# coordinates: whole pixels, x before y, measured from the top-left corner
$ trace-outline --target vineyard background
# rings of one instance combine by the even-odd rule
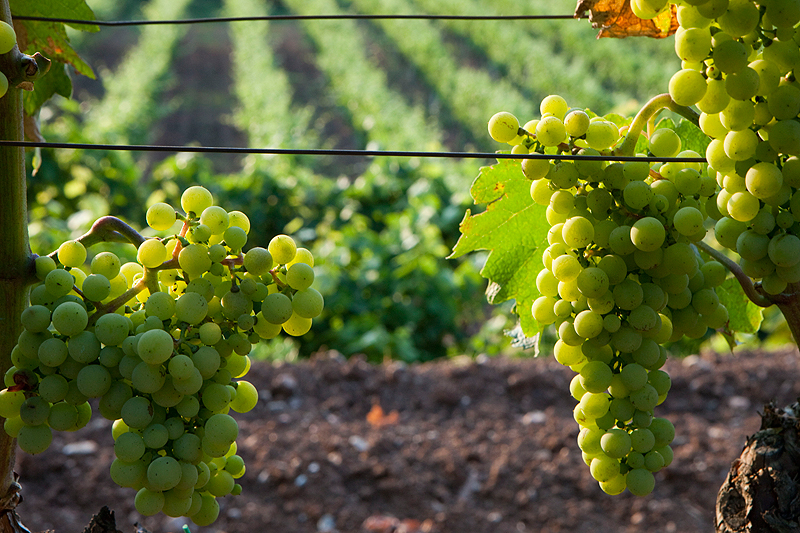
[[[480,254],[456,262],[445,259],[458,237],[458,225],[470,205],[469,186],[484,161],[390,158],[205,155],[43,150],[39,173],[28,178],[33,252],[46,253],[67,237],[81,234],[96,217],[112,212],[142,228],[145,204],[174,200],[188,184],[206,185],[223,206],[248,212],[254,225],[249,246],[263,245],[274,233],[291,233],[320,259],[319,289],[326,298],[326,312],[305,337],[271,341],[252,356],[281,363],[318,353],[314,361],[282,366],[255,365],[253,380],[264,392],[259,407],[242,421],[242,453],[248,464],[243,497],[226,499],[219,524],[191,531],[331,531],[356,531],[370,515],[428,520],[432,531],[709,531],[714,496],[744,437],[758,428],[757,405],[777,395],[779,405],[790,402],[797,367],[795,350],[764,361],[757,353],[732,361],[712,354],[670,363],[676,389],[663,414],[679,422],[676,464],[660,476],[654,497],[643,501],[628,495],[614,501],[614,512],[580,463],[565,370],[548,361],[487,360],[483,355],[519,355],[502,332],[514,326],[509,305],[491,308],[485,302]],[[500,148],[486,134],[486,119],[500,109],[514,112],[523,122],[538,115],[538,101],[552,92],[599,113],[633,114],[647,97],[663,92],[678,64],[670,41],[596,39],[587,21],[564,20],[495,22],[348,20],[226,23],[105,28],[98,33],[71,32],[74,46],[95,70],[98,80],[74,76],[74,99],[55,98],[41,111],[42,132],[48,141],[289,148],[490,151]],[[107,473],[111,455],[109,424],[98,419],[82,432],[58,437],[44,456],[19,458],[26,500],[20,510],[31,530],[78,531],[105,502],[118,512],[119,528],[128,531],[135,517],[130,491],[112,486]],[[280,14],[570,14],[574,4],[501,0],[151,0],[147,1],[89,0],[99,19],[153,19]],[[400,412],[400,423],[377,427],[365,420],[373,402]],[[143,521],[153,531],[179,531],[182,522],[159,516]],[[760,334],[779,345],[787,338],[773,314]],[[466,353],[449,363],[404,366]],[[775,385],[764,391],[753,380]],[[29,153],[29,170],[38,155]]]
[[[528,119],[538,115],[538,102],[549,93],[563,94],[571,103],[604,112],[634,112],[639,102],[663,89],[677,62],[668,42],[597,40],[586,22],[570,20],[518,21],[317,21],[249,22],[107,28],[95,34],[73,33],[73,44],[98,73],[97,81],[76,75],[73,101],[57,97],[42,113],[42,133],[51,141],[181,144],[246,147],[480,151],[499,149],[486,133],[486,120],[501,107]],[[365,353],[373,362],[388,357],[417,362],[454,354],[497,353],[509,345],[501,333],[514,325],[507,320],[509,306],[490,310],[483,297],[484,281],[477,275],[483,256],[455,262],[444,259],[458,238],[458,225],[471,202],[467,191],[480,166],[492,161],[209,155],[44,151],[41,171],[30,180],[31,236],[34,252],[47,252],[69,235],[79,234],[98,216],[110,212],[144,226],[142,205],[175,198],[185,185],[199,182],[213,191],[221,203],[251,214],[255,228],[249,245],[261,245],[268,234],[291,233],[324,260],[320,289],[327,301],[321,324],[299,342],[275,341],[263,354],[281,358],[333,346],[346,355]],[[570,14],[572,6],[540,2],[407,0],[354,1],[154,0],[147,2],[91,1],[99,19],[149,19],[323,13]]]

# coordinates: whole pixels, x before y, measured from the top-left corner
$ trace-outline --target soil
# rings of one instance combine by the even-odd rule
[[[740,454],[746,437],[759,429],[762,406],[773,399],[780,406],[794,402],[799,392],[800,360],[796,347],[772,352],[742,352],[734,356],[709,353],[668,362],[665,368],[674,379],[670,396],[655,412],[673,421],[677,429],[674,464],[656,474],[656,488],[649,497],[606,496],[590,477],[576,444],[577,426],[572,417],[574,402],[567,391],[572,372],[549,359],[459,359],[409,366],[394,362],[376,366],[330,352],[296,364],[255,363],[248,377],[262,392],[258,407],[242,416],[239,449],[247,464],[242,496],[223,498],[220,518],[212,527],[200,528],[187,521],[160,516],[143,518],[133,510],[133,490],[115,487],[107,472],[113,456],[110,422],[99,417],[78,433],[58,434],[49,450],[35,458],[19,452],[17,470],[21,475],[24,499],[18,511],[30,531],[81,532],[104,504],[115,511],[117,526],[124,533],[135,531],[135,521],[154,533],[179,532],[187,522],[192,533],[215,532],[471,532],[712,532],[714,501],[732,461]]]

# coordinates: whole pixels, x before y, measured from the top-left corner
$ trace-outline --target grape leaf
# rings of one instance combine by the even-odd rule
[[[588,16],[593,28],[599,29],[598,38],[606,37],[623,38],[633,36],[644,36],[656,38],[664,38],[674,34],[679,25],[677,19],[677,7],[671,3],[669,9],[650,20],[644,20],[637,17],[631,9],[629,0],[579,0],[575,12],[575,18],[585,18],[588,11]]]
[[[744,293],[741,286],[735,278],[729,278],[720,286],[716,288],[716,292],[719,297],[721,303],[725,305],[729,314],[729,323],[728,327],[731,331],[752,334],[758,331],[763,318],[763,309],[752,302]]]
[[[493,166],[482,168],[471,189],[471,194],[476,204],[488,204],[484,212],[474,215],[468,210],[460,225],[461,236],[449,258],[456,258],[477,250],[491,250],[486,262],[480,274],[489,280],[487,298],[489,302],[495,304],[512,299],[516,300],[516,311],[520,317],[522,331],[526,337],[533,337],[540,329],[531,312],[532,302],[540,295],[536,288],[536,277],[543,267],[541,255],[546,246],[549,227],[545,214],[545,208],[533,202],[530,195],[531,181],[524,177],[518,161],[504,160]]]
[[[678,135],[682,142],[682,146],[681,150],[692,150],[704,157],[708,146],[712,140],[697,126],[688,120],[681,119],[678,123],[674,130]]]
[[[14,26],[20,51],[29,55],[39,51],[50,60],[67,65],[72,65],[78,73],[95,79],[95,75],[91,68],[71,47],[64,23],[21,20],[14,20]],[[94,13],[84,0],[10,0],[12,17],[32,16],[84,20],[95,20]],[[72,91],[72,83],[63,65],[53,63],[50,71],[35,82],[33,91],[26,91],[24,95],[24,107],[26,116],[33,116],[43,104],[55,94],[59,94],[68,98]],[[75,28],[84,31],[100,31],[97,25],[86,25],[70,24]]]

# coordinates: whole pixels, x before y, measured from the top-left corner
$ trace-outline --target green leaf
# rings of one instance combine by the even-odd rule
[[[36,81],[34,91],[25,91],[24,96],[24,110],[26,115],[33,116],[40,107],[56,93],[66,98],[70,98],[72,91],[72,82],[66,70],[66,65],[55,63],[45,76]]]
[[[536,277],[543,267],[542,252],[547,246],[547,233],[550,227],[546,219],[544,207],[533,202],[530,195],[531,181],[524,177],[519,161],[504,160],[493,166],[482,168],[470,191],[476,204],[489,204],[483,213],[472,215],[468,210],[460,226],[462,235],[449,258],[456,258],[477,250],[487,250],[491,252],[480,274],[491,282],[487,288],[487,298],[490,303],[496,304],[512,299],[516,300],[516,310],[520,317],[522,331],[526,337],[533,337],[540,329],[531,312],[531,304],[540,295],[536,288]]]
[[[674,129],[682,141],[682,146],[681,150],[692,150],[698,153],[701,157],[705,156],[706,150],[711,140],[701,129],[691,122],[682,118]]]
[[[729,329],[733,332],[738,332],[752,334],[757,332],[763,319],[763,309],[752,302],[744,293],[738,281],[734,278],[729,278],[720,286],[716,288],[716,292],[719,297],[721,303],[725,305],[729,314]]]
[[[95,75],[91,68],[77,53],[71,46],[63,23],[31,21],[24,20],[15,22],[14,26],[21,44],[21,52],[31,55],[38,51],[50,59],[72,65],[78,73],[82,74],[94,79]],[[33,16],[90,20],[95,20],[94,14],[84,0],[39,0],[34,2],[29,0],[11,0],[10,4],[12,16]],[[71,24],[71,26],[84,31],[99,31],[99,27],[95,25],[83,25]]]
[[[10,7],[13,17],[25,16],[59,18],[82,20],[96,20],[94,13],[85,0],[10,0]],[[69,25],[79,30],[94,32],[99,31],[99,27],[95,25],[75,24]]]

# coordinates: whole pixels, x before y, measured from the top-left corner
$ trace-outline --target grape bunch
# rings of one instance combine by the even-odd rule
[[[210,191],[197,186],[186,189],[181,198],[182,215],[165,202],[152,205],[146,215],[148,225],[159,233],[180,226],[178,233],[161,237],[144,238],[116,218],[101,218],[83,238],[63,243],[54,254],[35,258],[36,275],[42,281],[31,290],[31,305],[20,316],[24,329],[11,355],[13,366],[5,375],[5,389],[0,392],[0,416],[6,418],[4,427],[26,453],[42,453],[52,442],[52,431],[74,431],[88,424],[94,408],[113,423],[115,459],[111,466],[111,478],[120,486],[136,489],[135,508],[144,515],[188,516],[199,526],[214,523],[220,510],[217,498],[242,492],[236,481],[245,473],[245,464],[237,452],[238,425],[229,412],[246,412],[256,407],[258,390],[244,378],[249,370],[252,344],[275,337],[282,331],[294,336],[306,334],[323,307],[323,297],[312,286],[314,257],[287,235],[274,236],[267,248],[253,247],[243,254],[251,224],[245,214],[215,206]],[[137,246],[137,261],[123,264],[115,253],[105,251],[96,254],[86,269],[87,249],[82,242],[93,243],[97,235],[109,232],[125,236]]]
[[[721,328],[728,322],[728,313],[714,290],[726,279],[727,269],[717,261],[704,261],[694,244],[706,237],[707,205],[717,192],[717,183],[702,163],[662,163],[540,159],[523,159],[522,171],[531,182],[532,201],[546,207],[549,246],[542,253],[543,266],[534,283],[540,296],[532,303],[531,314],[540,325],[554,324],[558,337],[554,350],[556,360],[576,372],[569,389],[577,402],[573,416],[582,428],[577,441],[592,475],[607,494],[619,494],[626,489],[641,497],[654,490],[654,473],[671,463],[674,428],[669,419],[654,417],[654,408],[664,401],[672,383],[667,373],[661,370],[668,356],[663,344],[684,337],[703,338],[709,328]],[[623,139],[616,125],[604,117],[591,117],[583,110],[569,108],[562,96],[550,95],[541,102],[541,117],[522,126],[511,113],[500,112],[489,121],[489,131],[494,140],[511,144],[513,153],[607,155]],[[699,157],[698,153],[681,149],[682,141],[672,129],[658,128],[649,138],[648,152],[661,157]]]
[[[741,271],[758,282],[756,287],[767,298],[787,292],[787,287],[800,281],[800,158],[800,86],[795,75],[800,63],[799,33],[796,27],[800,21],[800,5],[793,1],[708,0],[688,2],[676,8],[680,26],[675,35],[675,51],[682,61],[682,69],[670,79],[669,92],[675,102],[685,106],[695,106],[701,111],[699,122],[702,131],[712,139],[706,152],[710,175],[715,177],[720,188],[708,207],[708,214],[716,220],[715,233],[718,243],[738,254]],[[665,2],[643,0],[632,4],[648,5],[638,16],[650,16],[667,7]]]

